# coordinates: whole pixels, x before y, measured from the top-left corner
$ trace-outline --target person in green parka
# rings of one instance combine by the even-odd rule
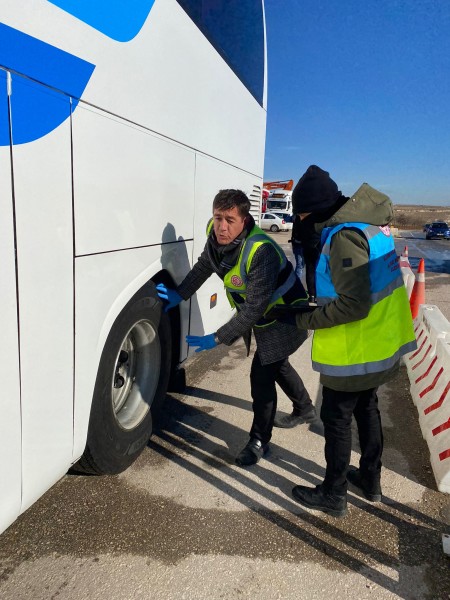
[[[347,481],[358,487],[369,501],[381,501],[381,459],[383,448],[383,436],[377,394],[379,386],[391,380],[398,373],[401,356],[415,349],[416,344],[408,298],[401,274],[392,236],[388,225],[393,217],[392,203],[387,196],[364,183],[351,198],[344,196],[326,171],[312,164],[300,179],[293,191],[293,210],[321,236],[321,253],[316,270],[317,301],[319,306],[314,312],[297,314],[294,318],[299,329],[314,330],[312,349],[313,368],[320,373],[320,380],[323,386],[323,397],[320,417],[324,424],[326,471],[324,481],[314,488],[298,485],[292,491],[294,498],[305,507],[322,511],[341,517],[347,512]],[[356,419],[361,450],[359,469],[350,469],[352,414]],[[276,316],[276,307],[271,315]]]

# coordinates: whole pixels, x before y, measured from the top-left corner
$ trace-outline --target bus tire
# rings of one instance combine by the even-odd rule
[[[160,410],[167,391],[171,367],[171,342],[170,321],[168,315],[161,310],[161,304],[155,292],[154,284],[151,282],[131,299],[118,316],[107,338],[100,361],[94,391],[85,452],[72,471],[99,475],[120,473],[130,466],[146,446],[152,432],[152,412]]]

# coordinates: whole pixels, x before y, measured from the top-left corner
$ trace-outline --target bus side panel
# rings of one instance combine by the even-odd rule
[[[21,499],[21,445],[19,367],[17,318],[15,260],[13,222],[13,205],[11,183],[10,145],[0,147],[0,297],[0,330],[1,334],[0,355],[0,363],[2,367],[2,389],[0,397],[1,418],[0,423],[0,478],[2,491],[0,497],[0,533],[19,515]],[[9,126],[6,87],[6,73],[0,69],[0,126],[2,130],[2,139],[8,135],[7,129]]]
[[[189,258],[192,253],[192,241],[180,241],[167,244],[116,252],[80,257],[76,259],[76,274],[75,278],[76,298],[76,322],[77,334],[76,343],[75,416],[74,447],[73,461],[78,460],[85,448],[88,424],[97,371],[104,344],[117,316],[128,301],[145,283],[163,269],[169,271],[176,282],[180,282],[190,268]],[[189,302],[184,302],[180,304],[182,329],[181,333],[182,341],[187,333],[187,326],[189,314]],[[187,347],[184,341],[180,358],[186,358]]]
[[[99,361],[104,344],[117,316],[133,295],[151,278],[161,271],[166,269],[178,284],[191,267],[194,205],[195,152],[191,150],[97,110],[80,104],[73,115],[74,163],[74,191],[76,250],[76,332],[75,437],[73,459],[78,459],[84,449],[90,410]],[[189,303],[182,303],[182,340],[187,332]],[[182,344],[181,356],[186,356],[186,345]]]
[[[50,2],[41,0],[27,3],[25,11],[23,2],[11,1],[4,17],[7,24],[91,63],[96,66],[81,99],[181,142],[258,175],[263,169],[266,113],[176,0],[157,1],[136,37],[125,43],[111,39]],[[245,21],[239,29],[222,32],[228,36],[247,36],[248,32]],[[128,2],[131,11],[134,3]]]
[[[67,111],[67,118],[61,126],[37,141],[13,146],[14,179],[17,223],[19,308],[22,397],[23,510],[29,506],[66,472],[70,464],[73,436],[73,241],[72,206],[70,109],[69,98],[27,80],[13,75],[12,88],[12,135],[34,125],[33,118],[43,119],[63,110]]]
[[[89,107],[79,105],[73,117],[76,251],[77,256],[108,251],[173,242],[181,238],[186,239],[192,238],[193,230],[195,153],[191,150]]]
[[[214,197],[220,189],[231,188],[242,189],[249,197],[255,185],[261,187],[261,179],[217,160],[198,154],[196,169],[196,214],[207,214],[212,215],[212,204]],[[223,282],[214,274],[203,285],[192,299],[190,333],[194,335],[208,334],[216,331],[219,326],[232,317],[232,311],[224,293]],[[206,223],[201,219],[195,219],[194,228],[194,261],[202,252],[206,239]],[[217,306],[211,307],[211,294],[218,294]]]

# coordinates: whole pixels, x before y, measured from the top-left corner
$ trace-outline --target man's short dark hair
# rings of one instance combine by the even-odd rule
[[[236,189],[225,189],[219,191],[215,197],[213,203],[213,211],[216,210],[225,211],[230,210],[236,207],[240,216],[244,218],[248,216],[250,209],[250,201],[243,191]]]

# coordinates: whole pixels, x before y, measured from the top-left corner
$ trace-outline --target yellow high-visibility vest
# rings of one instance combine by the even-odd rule
[[[272,296],[264,315],[268,313],[271,308],[277,304],[292,304],[307,300],[306,291],[304,297],[298,294],[298,281],[291,264],[287,259],[282,249],[267,235],[256,224],[250,232],[243,245],[236,265],[229,270],[224,278],[224,284],[228,299],[232,307],[239,310],[239,305],[245,302],[247,286],[247,274],[250,268],[253,256],[262,244],[271,244],[277,252],[279,257],[279,264],[278,285]],[[255,326],[264,327],[274,322],[263,317]],[[207,226],[207,234],[211,233],[213,226],[212,220]]]
[[[324,230],[322,234],[323,246],[316,273],[318,303],[331,302],[337,295],[332,282],[329,265],[329,258],[332,236],[343,228],[359,229],[367,239],[369,246],[369,269],[372,297],[372,306],[366,318],[356,321],[324,329],[317,329],[314,333],[312,352],[313,369],[329,376],[343,377],[381,372],[394,366],[401,356],[415,349],[416,343],[408,297],[403,281],[393,240],[388,227],[379,227],[361,223],[345,223]]]

